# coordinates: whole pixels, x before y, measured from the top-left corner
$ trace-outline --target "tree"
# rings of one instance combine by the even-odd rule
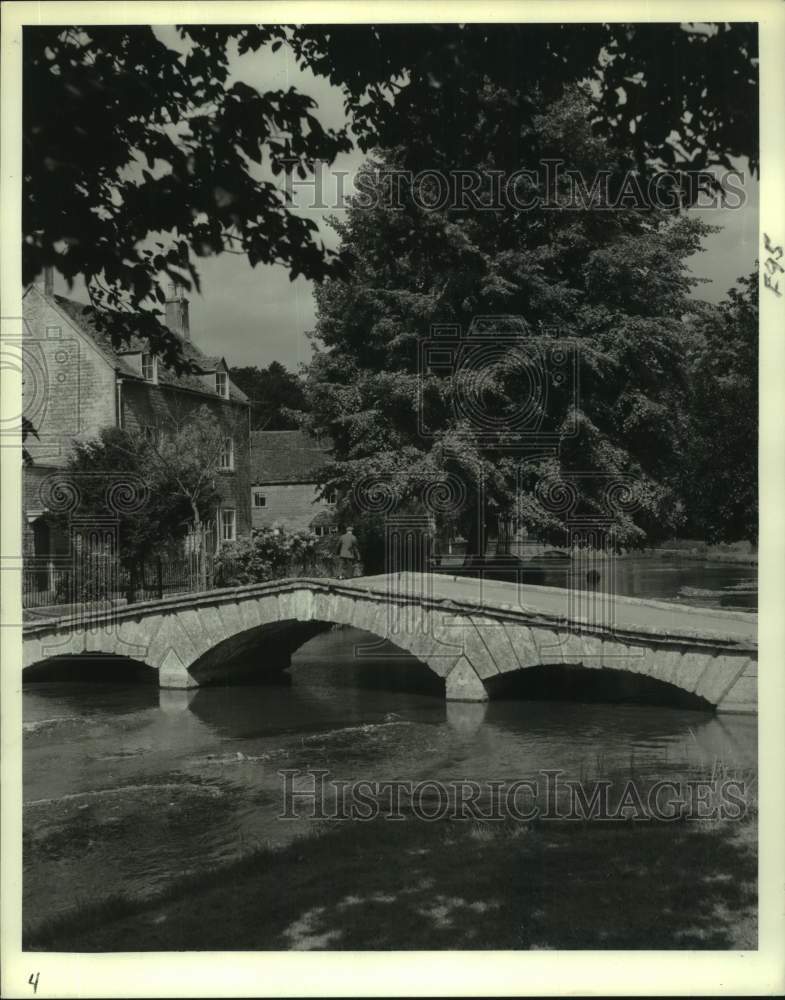
[[[566,178],[555,194],[560,209],[545,207],[545,191],[531,210],[425,209],[404,184],[402,210],[380,197],[370,208],[356,203],[335,226],[351,270],[347,279],[328,279],[318,290],[314,357],[304,383],[312,412],[302,419],[311,432],[331,437],[336,459],[323,478],[360,511],[374,505],[361,495],[370,479],[386,479],[402,502],[422,496],[424,491],[453,482],[464,498],[452,512],[470,541],[470,555],[482,555],[477,527],[496,512],[517,513],[530,528],[561,542],[566,511],[542,490],[571,476],[576,492],[572,515],[600,516],[605,509],[609,484],[623,482],[635,487],[613,518],[618,543],[631,547],[675,530],[684,517],[677,482],[677,458],[684,443],[686,402],[685,315],[694,283],[685,259],[698,250],[708,227],[696,220],[655,208],[573,209]],[[530,120],[510,113],[511,94],[487,85],[483,93],[484,105],[464,146],[486,158],[499,128],[513,126],[529,167],[558,153],[587,178],[607,170],[611,188],[624,182],[627,155],[594,133],[591,101],[573,89]],[[460,351],[455,334],[438,340],[433,328],[470,330],[477,317],[494,317],[474,341],[479,361]],[[367,164],[364,191],[383,183],[384,172],[399,166],[409,152],[394,150]],[[430,340],[435,348],[453,350],[453,364],[422,367],[422,349]],[[570,358],[575,356],[579,380],[572,379]]]
[[[224,252],[243,253],[252,265],[276,262],[318,281],[341,264],[317,239],[313,222],[292,211],[280,176],[306,177],[318,158],[329,163],[356,138],[362,149],[407,147],[406,166],[438,168],[480,163],[476,149],[465,150],[480,114],[487,112],[487,87],[504,101],[486,158],[518,163],[528,156],[517,127],[507,128],[509,115],[524,125],[568,86],[588,80],[594,127],[628,155],[639,168],[661,170],[683,163],[694,170],[748,156],[751,170],[757,170],[757,25],[603,24],[204,26],[178,26],[176,44],[147,26],[31,26],[24,30],[23,281],[33,281],[45,266],[55,266],[69,281],[79,275],[86,281],[99,320],[119,342],[132,332],[145,335],[169,363],[179,361],[178,342],[159,321],[168,283],[199,288],[197,258]],[[236,53],[273,51],[286,43],[300,64],[342,89],[350,126],[335,132],[320,125],[312,100],[293,89],[262,92],[230,78],[230,57]]]
[[[698,345],[692,358],[689,418],[689,444],[685,455],[683,488],[690,517],[689,529],[710,543],[748,541],[758,544],[758,274],[754,272],[740,279],[719,307],[705,307],[697,321]]]
[[[339,151],[351,148],[347,137],[323,128],[312,113],[316,102],[291,88],[260,93],[242,82],[229,82],[229,56],[234,45],[240,53],[282,43],[283,28],[258,26],[216,27],[183,26],[177,29],[185,54],[165,43],[150,26],[27,27],[24,32],[23,281],[30,282],[47,266],[54,266],[69,280],[82,275],[98,315],[118,341],[132,330],[108,309],[127,313],[137,333],[147,336],[169,363],[180,361],[177,339],[159,322],[167,284],[200,288],[195,258],[223,252],[243,253],[253,267],[260,262],[284,263],[293,278],[300,273],[316,280],[324,274],[331,258],[315,237],[316,224],[288,209],[286,193],[276,178],[293,171],[304,178],[316,158],[331,162]]]
[[[296,374],[289,372],[280,362],[272,361],[266,369],[250,366],[230,369],[230,375],[235,384],[248,396],[251,403],[252,430],[279,430],[296,429],[298,424],[287,412],[293,410],[303,410],[307,404],[300,380]]]
[[[62,478],[71,485],[79,504],[73,513],[79,520],[75,523],[70,512],[50,515],[64,532],[76,535],[72,542],[79,547],[83,585],[82,592],[71,594],[71,599],[95,600],[107,597],[105,590],[114,575],[114,568],[106,562],[109,557],[116,558],[129,575],[129,598],[133,599],[145,563],[165,555],[185,534],[191,511],[186,499],[178,493],[176,485],[150,463],[148,443],[144,437],[115,427],[101,429],[96,438],[75,442]],[[115,536],[109,552],[97,542],[103,524]]]
[[[132,572],[132,590],[142,564],[153,556],[160,556],[190,535],[195,541],[200,589],[206,589],[206,565],[203,557],[204,539],[204,522],[214,515],[220,499],[217,482],[222,452],[231,429],[218,423],[208,407],[203,406],[193,413],[173,416],[169,424],[158,429],[156,436],[111,427],[102,429],[97,438],[75,443],[64,476],[73,481],[79,493],[79,518],[88,524],[92,514],[98,524],[109,515],[117,521],[120,562]],[[141,495],[139,503],[125,503],[117,507],[107,507],[107,490],[113,485],[123,489],[124,484]]]
[[[168,486],[171,497],[186,502],[190,510],[190,528],[196,554],[200,589],[207,589],[207,570],[205,558],[206,534],[205,517],[215,512],[219,497],[217,478],[228,439],[239,436],[241,418],[219,423],[207,405],[203,405],[195,412],[184,412],[180,415],[173,414],[169,426],[163,427],[155,437],[145,439],[143,448],[146,460]]]
[[[407,145],[412,162],[438,169],[442,155],[457,165],[463,158],[464,142],[472,136],[487,84],[515,98],[539,92],[545,104],[559,98],[565,88],[590,80],[593,114],[603,137],[631,152],[638,167],[668,168],[681,161],[694,170],[716,165],[732,168],[734,158],[749,157],[751,170],[757,171],[757,27],[756,23],[717,24],[675,23],[515,24],[359,24],[340,26],[305,25],[294,29],[288,40],[301,63],[342,88],[353,129],[362,150]],[[517,144],[515,129],[509,134],[502,128],[494,138],[498,144]],[[538,114],[537,103],[516,107],[516,116]]]

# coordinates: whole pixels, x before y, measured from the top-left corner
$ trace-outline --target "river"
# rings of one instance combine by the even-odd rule
[[[757,580],[757,565],[742,563],[657,557],[658,556],[622,556],[609,561],[594,563],[600,575],[596,588],[627,596],[672,601],[710,607],[732,607],[739,610],[755,610],[757,605],[757,590],[745,595],[731,591],[721,596],[719,592]],[[585,576],[588,564],[579,569],[579,561],[539,558],[530,563],[542,573],[542,579],[537,582],[543,585],[564,588],[589,589]],[[712,595],[691,593],[686,597],[682,592],[683,588],[713,592]],[[517,553],[525,558],[525,549],[519,549]],[[513,543],[511,552],[517,551]]]
[[[757,719],[650,705],[510,700],[481,705],[447,704],[434,689],[428,669],[410,660],[358,662],[351,654],[360,635],[351,629],[320,634],[295,654],[289,684],[206,688],[193,692],[160,692],[154,684],[100,683],[61,679],[29,684],[24,687],[24,921],[31,927],[47,916],[116,893],[146,896],[184,874],[211,869],[263,844],[283,843],[304,830],[305,821],[281,821],[281,768],[325,768],[337,779],[517,780],[557,767],[573,778],[628,776],[677,778],[706,772],[718,761],[748,776],[756,771]]]

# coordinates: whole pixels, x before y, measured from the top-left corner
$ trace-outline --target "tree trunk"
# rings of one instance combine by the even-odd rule
[[[191,500],[191,504],[194,517],[194,536],[197,559],[197,571],[198,587],[200,591],[207,591],[206,563],[204,549],[204,536],[199,512],[195,503]]]
[[[128,604],[133,604],[136,599],[138,572],[137,561],[133,560],[129,565],[128,570],[128,586],[126,592],[126,599]]]
[[[467,529],[465,533],[467,538],[467,543],[463,566],[468,570],[481,568],[485,554],[485,537],[484,512],[476,505],[472,505],[467,512]]]

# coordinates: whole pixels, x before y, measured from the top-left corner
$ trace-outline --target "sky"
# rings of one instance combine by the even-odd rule
[[[192,339],[206,354],[224,356],[230,366],[256,365],[264,368],[274,359],[294,371],[311,358],[310,344],[305,335],[315,325],[315,306],[312,283],[301,277],[292,282],[285,266],[261,264],[252,269],[245,258],[225,254],[197,261],[203,291],[190,297],[190,326]],[[697,296],[715,303],[724,297],[737,278],[752,271],[758,244],[758,183],[745,172],[746,203],[738,209],[708,209],[695,212],[705,221],[722,229],[704,240],[704,251],[688,262],[696,276],[707,280],[694,291]],[[327,127],[339,128],[345,122],[341,93],[327,81],[297,67],[286,44],[276,52],[250,53],[230,60],[231,76],[261,90],[295,87],[318,102],[318,119]],[[346,171],[345,193],[352,193],[351,180],[365,156],[357,150],[339,155],[329,171]],[[325,245],[335,247],[335,236],[326,219],[335,209],[301,209],[315,220]],[[56,291],[86,301],[85,288],[77,286],[70,292],[57,280]],[[182,47],[172,29],[158,29],[169,45]],[[327,185],[325,203],[331,201]]]

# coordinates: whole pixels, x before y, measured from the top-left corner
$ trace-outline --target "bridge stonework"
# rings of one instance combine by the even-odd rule
[[[185,689],[219,681],[229,675],[286,669],[292,653],[309,638],[334,624],[353,626],[379,638],[380,646],[365,646],[361,653],[389,661],[389,642],[420,660],[444,681],[447,700],[485,701],[503,675],[532,667],[567,664],[593,670],[612,669],[652,677],[704,699],[719,711],[751,713],[757,712],[757,669],[756,616],[702,611],[693,621],[682,607],[621,598],[621,622],[610,628],[575,622],[554,610],[568,592],[529,586],[519,593],[515,584],[495,584],[484,588],[479,581],[450,582],[448,577],[420,588],[401,578],[372,578],[343,582],[318,579],[289,580],[181,596],[124,607],[86,618],[67,618],[24,625],[24,667],[52,658],[90,653],[129,657],[157,670],[160,687]]]

